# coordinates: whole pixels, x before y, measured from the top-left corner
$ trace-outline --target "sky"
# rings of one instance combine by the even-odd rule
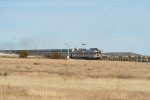
[[[150,55],[150,47],[149,43],[150,37],[150,0],[0,0],[0,50],[7,49],[38,49],[67,48],[67,45],[64,43],[68,43],[70,48],[90,48],[95,47],[100,49],[104,52],[133,52],[148,55]],[[87,45],[82,46],[83,42]]]

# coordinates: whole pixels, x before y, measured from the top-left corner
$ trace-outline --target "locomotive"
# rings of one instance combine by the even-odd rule
[[[90,48],[89,50],[83,49],[76,49],[72,51],[71,56],[72,59],[102,59],[102,54],[101,50],[100,50],[96,48]]]

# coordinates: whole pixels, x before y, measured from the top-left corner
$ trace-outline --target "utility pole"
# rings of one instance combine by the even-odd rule
[[[51,58],[51,50],[49,48],[49,58]]]
[[[68,48],[68,54],[67,59],[70,59],[70,55],[69,48],[70,47],[68,43],[65,43],[65,44]]]

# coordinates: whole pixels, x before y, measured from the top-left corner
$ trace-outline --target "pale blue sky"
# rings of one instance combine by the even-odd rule
[[[150,37],[150,0],[0,0],[0,49],[33,49],[37,48],[41,49],[46,48],[46,49],[51,48],[66,48],[65,43],[68,42],[72,48],[75,47],[82,47],[81,43],[86,43],[86,48],[95,47],[101,49],[105,52],[122,51],[139,53],[146,54],[150,55],[150,47],[149,43]]]

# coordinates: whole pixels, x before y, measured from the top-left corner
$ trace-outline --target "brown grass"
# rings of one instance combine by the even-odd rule
[[[150,63],[121,62],[102,61],[82,60],[60,60],[38,59],[29,59],[7,58],[0,58],[0,73],[6,72],[8,73],[7,77],[0,75],[0,100],[149,100],[150,96]]]

